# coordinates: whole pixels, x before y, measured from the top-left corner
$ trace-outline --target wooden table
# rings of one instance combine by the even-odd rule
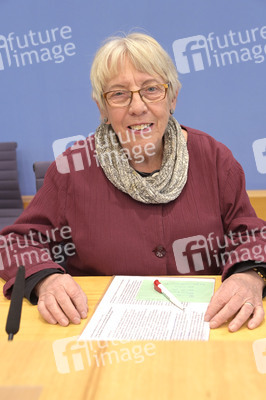
[[[75,336],[80,334],[88,320],[83,320],[80,325],[71,325],[66,328],[47,324],[39,315],[37,309],[24,300],[20,330],[12,342],[8,342],[5,330],[5,322],[10,302],[0,295],[0,400],[19,400],[51,400],[55,399],[98,400],[187,399],[187,400],[226,399],[260,400],[265,398],[266,388],[266,375],[258,372],[253,351],[252,344],[256,339],[266,338],[266,325],[265,320],[258,329],[250,331],[246,326],[234,333],[229,333],[226,325],[210,332],[210,342],[165,342],[161,341],[149,342],[112,343],[100,342],[81,343],[79,350],[75,348]],[[89,317],[91,316],[99,300],[110,282],[110,277],[84,277],[76,279],[88,296],[90,310]],[[69,372],[59,373],[60,365]],[[59,347],[64,341],[71,347]],[[220,283],[219,276],[216,280],[216,290]],[[266,300],[264,306],[266,310]]]

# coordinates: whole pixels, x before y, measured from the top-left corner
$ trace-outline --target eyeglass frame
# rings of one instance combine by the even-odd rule
[[[127,107],[131,104],[133,97],[133,93],[138,93],[141,99],[145,104],[150,103],[155,103],[165,99],[167,92],[171,83],[170,82],[166,83],[160,83],[150,86],[159,86],[157,85],[163,86],[165,90],[164,97],[158,100],[152,101],[145,101],[142,96],[140,92],[147,87],[150,87],[148,86],[147,86],[138,90],[133,91],[129,90],[124,90],[131,93],[130,101],[129,104],[121,106],[122,105],[112,105],[108,102],[107,97],[108,94],[114,92],[118,91],[116,90],[114,90],[102,93],[102,96],[109,106],[112,107],[116,108],[121,107]]]

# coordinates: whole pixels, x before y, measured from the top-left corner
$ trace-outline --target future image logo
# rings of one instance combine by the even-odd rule
[[[210,254],[206,238],[202,235],[199,235],[191,237],[176,240],[173,244],[173,250],[177,269],[179,273],[185,274],[189,273],[193,271],[198,271],[207,269],[211,264]]]
[[[126,362],[132,362],[136,364],[143,363],[146,357],[150,357],[155,355],[156,347],[154,343],[147,343],[130,345],[129,341],[79,341],[78,335],[66,338],[57,340],[53,342],[53,350],[57,369],[59,373],[64,374],[78,372],[90,367],[99,367]]]
[[[3,70],[4,68],[4,59],[6,60],[7,66],[9,66],[11,65],[11,61],[10,54],[8,47],[8,43],[6,37],[2,35],[0,35],[0,52],[1,50],[0,57],[0,70]]]
[[[62,174],[70,173],[70,167],[69,162],[67,156],[62,154],[72,143],[71,149],[79,149],[85,147],[84,142],[85,144],[86,138],[82,135],[78,135],[55,140],[52,145],[57,168],[58,172]],[[76,171],[84,170],[84,166],[81,154],[80,152],[72,153],[72,157],[75,170]]]
[[[40,63],[52,61],[57,64],[65,61],[66,56],[72,56],[76,54],[76,48],[74,43],[69,39],[72,39],[72,30],[70,26],[63,26],[36,32],[30,30],[26,33],[22,34],[15,34],[15,32],[11,32],[6,35],[0,34],[0,71],[14,67],[18,68]]]
[[[53,349],[57,368],[58,372],[63,374],[68,373],[72,371],[77,371],[84,370],[86,364],[89,359],[90,355],[87,347],[85,342],[82,341],[78,342],[78,336],[73,336],[73,337],[57,340],[53,344]]]
[[[130,160],[134,159],[135,163],[140,163],[144,161],[144,157],[143,152],[147,156],[154,156],[155,152],[155,145],[149,142],[150,132],[141,132],[137,134],[148,141],[144,146],[136,143],[136,137],[133,131],[130,135],[127,130],[126,137],[123,138],[120,132],[116,133],[110,130],[107,141],[107,135],[98,145],[98,154],[95,147],[95,137],[94,132],[89,133],[87,138],[81,135],[73,136],[56,140],[53,143],[53,150],[58,172],[62,174],[71,173],[71,168],[75,171],[81,171],[92,165],[92,161],[95,161],[96,167],[112,164],[116,158],[116,162],[121,162],[121,160]],[[132,143],[131,153],[126,147],[120,146],[125,143]],[[110,149],[109,144],[109,139],[111,142],[114,149]],[[69,151],[65,155],[64,151],[69,147]]]
[[[176,264],[177,271],[182,274],[192,273],[198,271],[208,271],[210,266],[215,266],[220,269],[228,263],[233,264],[254,260],[254,264],[263,262],[266,248],[265,242],[266,236],[266,227],[253,229],[251,233],[247,230],[243,232],[228,231],[224,236],[218,236],[213,232],[209,232],[207,236],[199,235],[178,239],[174,241],[172,246]],[[256,241],[262,238],[262,243]],[[238,245],[240,248],[237,250]]]
[[[266,174],[266,138],[262,138],[255,141],[254,141],[252,146],[255,159],[256,165],[258,172],[262,174]]]
[[[178,69],[179,72],[184,74],[192,71],[196,71],[203,70],[206,66],[210,66],[211,64],[207,41],[205,37],[201,35],[195,36],[177,40],[173,44],[173,48]]]
[[[178,39],[173,42],[173,50],[177,69],[179,73],[185,74],[200,71],[214,67],[218,68],[252,61],[257,64],[264,62],[266,58],[266,25],[261,28],[257,27],[236,32],[230,29],[227,33],[216,35],[213,31],[206,35],[197,35]]]

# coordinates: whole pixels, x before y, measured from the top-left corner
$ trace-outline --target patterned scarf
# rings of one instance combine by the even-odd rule
[[[101,124],[97,129],[95,135],[95,144],[97,156],[100,164],[106,176],[115,187],[131,196],[135,200],[148,204],[156,204],[167,203],[177,198],[180,194],[186,183],[187,179],[189,159],[186,141],[179,124],[171,115],[164,135],[164,143],[163,158],[161,168],[159,172],[153,175],[147,177],[143,177],[130,165],[128,157],[120,143],[118,138],[113,130],[111,125]]]

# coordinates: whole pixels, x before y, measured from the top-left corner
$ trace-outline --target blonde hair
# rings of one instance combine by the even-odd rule
[[[92,97],[99,105],[102,110],[106,107],[102,95],[105,86],[108,81],[119,73],[119,69],[126,56],[137,70],[153,75],[155,74],[160,76],[164,79],[165,83],[170,83],[168,94],[170,101],[175,97],[176,93],[181,87],[178,77],[177,71],[172,60],[168,54],[154,38],[145,34],[139,33],[132,33],[123,37],[117,36],[108,38],[103,45],[97,52],[93,61],[91,69],[90,77],[92,85]]]

